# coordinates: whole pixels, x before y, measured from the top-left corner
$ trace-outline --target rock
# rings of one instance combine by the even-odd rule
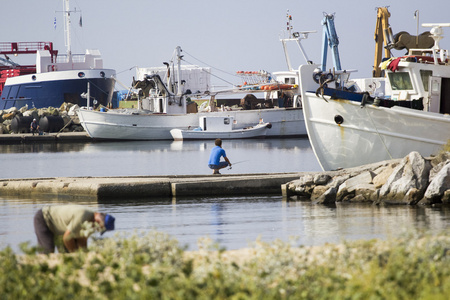
[[[316,185],[325,185],[333,178],[327,174],[316,174],[318,175],[314,176],[313,183]]]
[[[336,190],[337,191],[342,183],[343,183],[350,178],[350,175],[346,174],[344,175],[342,175],[334,177],[331,182],[330,182],[326,185],[331,188],[335,188]]]
[[[373,184],[367,183],[359,183],[361,184],[354,185],[348,188],[341,184],[342,190],[340,188],[336,197],[337,202],[343,201],[342,202],[350,201],[367,202],[372,200],[372,194],[376,193],[377,189],[375,188]]]
[[[22,107],[19,109],[19,112],[23,114],[25,112],[28,110],[28,105],[26,105]]]
[[[441,153],[433,159],[425,159],[417,152],[412,152],[404,158],[367,165],[356,168],[327,172],[306,174],[296,180],[286,184],[292,194],[311,199],[312,203],[329,204],[337,202],[372,202],[376,204],[386,203],[391,204],[407,204],[412,205],[419,204],[428,205],[444,203],[450,203],[450,151],[445,154]]]
[[[68,112],[69,115],[71,116],[75,116],[77,115],[76,112],[79,108],[79,106],[75,104],[76,105],[71,106]]]
[[[445,191],[450,190],[450,161],[444,166],[442,167],[440,171],[436,174],[426,190],[424,197],[432,203],[440,203]]]
[[[15,113],[13,112],[9,112],[11,113],[7,113],[2,116],[3,119],[6,120],[11,120],[15,117]]]
[[[381,187],[379,195],[381,201],[388,203],[407,203],[411,204],[411,194],[407,196],[408,191],[413,188],[418,189],[414,193],[414,199],[419,198],[417,202],[422,198],[427,186],[429,172],[431,168],[430,162],[426,160],[417,152],[411,152],[408,156],[403,159],[400,163],[393,171],[384,185]]]
[[[448,191],[445,191],[443,196],[442,199],[442,203],[446,204],[450,204],[450,190],[446,190]]]
[[[12,113],[16,114],[20,112],[19,111],[16,107],[12,107],[4,111],[6,113]]]
[[[63,103],[62,103],[59,109],[60,112],[66,111],[64,112],[69,112],[69,110],[76,104],[70,103],[65,102]]]
[[[416,188],[411,188],[406,194],[404,198],[403,197],[403,202],[405,202],[407,204],[417,204],[421,199],[423,195],[423,193],[419,190]]]
[[[368,200],[362,195],[361,194],[357,194],[355,197],[349,200],[351,202],[367,202]]]
[[[372,183],[372,178],[373,180],[374,172],[366,171],[356,176],[351,178],[350,178],[340,185],[336,197],[336,201],[346,201],[354,197],[357,190],[371,190],[371,194],[376,189]]]
[[[450,162],[450,160],[445,160],[447,161],[443,161],[433,167],[430,171],[429,178],[429,182],[432,182],[434,178],[446,164]]]
[[[71,116],[72,122],[72,124],[77,125],[81,125],[80,121],[78,117],[79,116],[74,115],[76,116]]]
[[[450,160],[450,152],[448,151],[444,151],[442,152],[441,152],[432,159],[431,162],[432,166],[434,167],[441,163],[441,162],[445,162],[449,160]]]
[[[300,185],[312,185],[314,182],[314,178],[313,176],[308,174],[308,175],[301,176],[298,183]]]
[[[296,186],[294,190],[294,194],[309,198],[313,192],[314,186],[306,185],[298,185],[300,186]]]
[[[391,165],[389,165],[387,166],[382,168],[382,171],[375,176],[372,181],[375,187],[378,188],[379,188],[384,185],[387,181],[387,180],[392,173],[394,169],[395,166]]]
[[[318,185],[317,187],[316,185],[312,191],[310,198],[313,202],[317,201],[317,199],[325,193],[328,189],[326,186],[322,185]]]
[[[317,199],[315,203],[322,204],[328,204],[335,203],[336,201],[337,189],[334,187],[330,187],[319,197]]]

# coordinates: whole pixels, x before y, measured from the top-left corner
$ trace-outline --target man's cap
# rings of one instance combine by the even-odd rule
[[[106,231],[110,231],[114,230],[115,226],[115,219],[112,215],[106,214],[104,219],[104,223],[105,229],[102,233],[102,236]]]

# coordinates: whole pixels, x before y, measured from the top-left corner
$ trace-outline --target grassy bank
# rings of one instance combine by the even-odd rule
[[[36,255],[34,248],[22,247],[25,254],[16,254],[9,247],[0,251],[0,299],[214,299],[447,299],[450,294],[450,235],[444,233],[434,236],[407,235],[385,241],[378,240],[347,242],[341,244],[310,247],[295,247],[286,242],[276,241],[269,243],[257,241],[249,248],[229,251],[219,250],[206,239],[201,243],[199,251],[185,251],[176,240],[160,232],[151,232],[143,236],[119,237],[93,241],[88,252],[72,254]]]

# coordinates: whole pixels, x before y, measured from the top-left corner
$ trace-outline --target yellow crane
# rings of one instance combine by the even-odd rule
[[[375,41],[375,56],[373,70],[373,77],[382,77],[382,72],[380,66],[379,66],[382,60],[382,51],[384,47],[384,50],[386,59],[391,57],[390,51],[387,46],[392,43],[392,31],[389,25],[389,20],[390,14],[387,7],[377,7],[377,19],[374,37]]]

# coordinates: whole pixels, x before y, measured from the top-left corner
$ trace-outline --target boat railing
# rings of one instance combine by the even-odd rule
[[[75,63],[84,63],[85,61],[85,55],[83,54],[72,54],[72,62]],[[57,59],[57,63],[65,63],[69,62],[68,55],[58,55]]]

